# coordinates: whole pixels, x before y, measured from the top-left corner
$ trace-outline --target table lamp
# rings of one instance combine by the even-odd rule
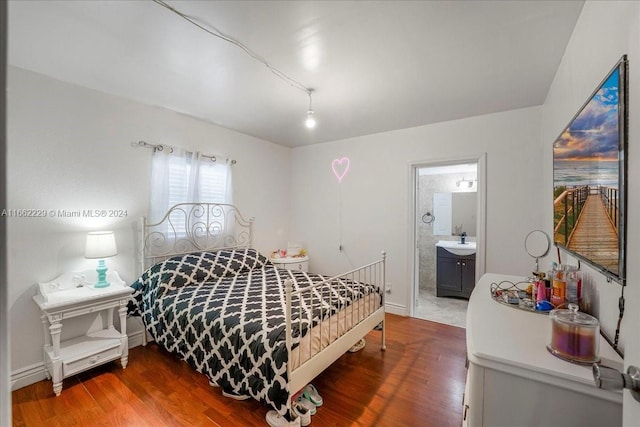
[[[93,287],[100,288],[108,287],[110,283],[106,281],[106,275],[107,269],[104,258],[105,258],[117,255],[116,245],[114,235],[112,231],[100,231],[98,232],[89,232],[86,239],[85,258],[90,259],[99,259],[98,266],[96,270],[98,274],[98,280]]]

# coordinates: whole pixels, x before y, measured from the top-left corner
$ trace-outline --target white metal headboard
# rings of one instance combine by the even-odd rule
[[[147,224],[146,217],[142,217],[140,233],[141,237],[139,251],[141,274],[148,266],[173,256],[195,252],[217,249],[252,248],[254,217],[246,221],[235,205],[228,204],[208,203],[180,203],[171,207],[159,222],[152,224]]]

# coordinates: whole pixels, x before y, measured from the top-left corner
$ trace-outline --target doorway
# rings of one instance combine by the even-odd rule
[[[469,248],[475,247],[475,252],[470,257],[476,263],[468,262],[473,285],[485,271],[484,252],[485,214],[486,210],[485,193],[485,154],[474,158],[456,159],[433,162],[415,163],[411,165],[412,204],[411,208],[413,229],[411,238],[413,250],[411,316],[414,317],[464,328],[466,324],[466,310],[468,302],[464,295],[454,296],[448,291],[438,290],[437,274],[438,252],[441,242],[459,242],[463,237]],[[469,272],[462,274],[467,277]]]

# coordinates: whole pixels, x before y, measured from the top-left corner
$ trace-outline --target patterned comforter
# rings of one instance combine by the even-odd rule
[[[131,285],[134,289],[133,298],[128,307],[130,315],[141,316],[147,330],[157,343],[187,362],[195,369],[208,377],[211,383],[220,387],[227,393],[240,396],[250,396],[272,407],[284,416],[289,395],[287,373],[288,357],[285,334],[285,279],[293,278],[294,290],[303,289],[312,283],[324,280],[324,276],[295,271],[278,269],[259,253],[251,249],[193,253],[168,259],[153,266]],[[293,347],[322,319],[326,319],[366,295],[379,291],[366,284],[340,281],[329,290],[306,292],[303,297],[292,301]],[[309,311],[313,297],[313,313]]]

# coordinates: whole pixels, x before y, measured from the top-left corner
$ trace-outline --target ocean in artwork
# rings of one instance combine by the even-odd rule
[[[584,160],[554,160],[554,187],[562,186],[571,187],[587,185],[594,187],[597,186],[605,186],[614,188],[618,188],[619,165],[618,161]]]

